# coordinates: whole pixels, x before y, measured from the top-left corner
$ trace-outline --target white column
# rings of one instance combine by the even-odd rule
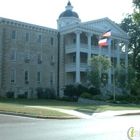
[[[128,68],[128,42],[126,42],[125,45],[125,68]]]
[[[120,65],[120,46],[119,45],[120,41],[118,39],[117,44],[117,66],[119,69]]]
[[[108,75],[108,84],[111,84],[111,68],[109,68]],[[111,45],[109,45],[108,48],[108,56],[111,62]]]
[[[94,34],[88,33],[86,35],[88,38],[88,58],[87,59],[89,60],[91,57],[91,36]],[[89,62],[88,63],[88,65],[90,65]]]
[[[102,47],[101,46],[97,46],[99,47],[99,55],[101,55],[102,51]],[[98,43],[99,41],[99,35],[98,37]]]
[[[76,82],[79,83],[80,83],[80,37],[81,31],[77,31],[75,32],[76,34]]]

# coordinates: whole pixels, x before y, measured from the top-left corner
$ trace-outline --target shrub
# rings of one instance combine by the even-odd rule
[[[14,92],[8,91],[6,94],[7,98],[14,98]]]
[[[90,87],[89,89],[89,93],[94,96],[94,95],[98,95],[102,93],[101,92],[100,89],[94,88],[95,87]]]
[[[110,103],[117,104],[117,101],[115,100],[110,100]]]
[[[122,100],[121,103],[124,104],[128,104],[129,102],[125,100]]]
[[[91,95],[98,95],[102,92],[100,92],[100,89],[95,88],[91,87],[89,88],[84,85],[80,84],[69,84],[71,85],[66,85],[64,89],[64,95],[70,98],[70,100],[74,101],[78,100],[78,96],[79,97],[84,93],[89,93]]]
[[[83,93],[83,95],[82,93],[80,97],[83,98],[89,99],[93,99],[92,95],[86,92]]]
[[[39,87],[36,89],[37,93],[37,98],[40,99],[55,99],[56,95],[55,94],[55,90],[52,88],[47,88],[43,90],[43,88],[41,87]]]
[[[43,97],[43,88],[39,87],[37,88],[36,89],[37,93],[37,97],[38,99],[42,99]]]
[[[77,90],[75,86],[76,85],[69,84],[71,85],[66,85],[64,89],[64,95],[70,97],[68,98],[72,98],[76,95],[78,94],[76,94]]]
[[[43,93],[43,98],[46,99],[55,99],[56,95],[55,97],[55,90],[52,88],[46,88],[44,92]]]
[[[18,98],[24,98],[22,99],[27,98],[27,95],[25,94],[20,94],[19,93]]]
[[[139,99],[137,98],[138,97],[130,94],[126,94],[124,95],[116,95],[116,100],[121,101],[127,101],[129,103],[139,103]]]

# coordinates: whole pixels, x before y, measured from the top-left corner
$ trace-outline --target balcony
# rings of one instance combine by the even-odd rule
[[[70,45],[66,45],[66,54],[72,53],[76,52],[76,44],[68,44]],[[81,42],[80,47],[80,52],[87,53],[88,53],[88,45],[86,44],[82,44]],[[91,54],[99,54],[99,48],[100,47],[96,46],[91,45]],[[108,55],[108,48],[104,47],[101,47],[101,51],[102,55]],[[117,57],[117,49],[113,50],[111,50],[111,55],[113,58],[113,56]],[[125,52],[120,52],[120,58],[124,59],[125,57]]]
[[[75,72],[76,70],[76,63],[70,63],[65,65],[66,72]],[[87,67],[87,63],[80,63],[80,70],[81,72],[85,72],[88,66]]]

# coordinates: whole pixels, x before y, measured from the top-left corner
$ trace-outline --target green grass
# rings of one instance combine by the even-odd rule
[[[0,111],[15,113],[20,113],[24,114],[33,115],[47,117],[65,117],[72,116],[64,113],[60,113],[62,112],[46,109],[29,107],[22,105],[17,105],[5,103],[0,103]]]
[[[68,118],[73,116],[68,114],[67,114],[59,112],[59,111],[52,110],[48,109],[40,108],[35,108],[36,106],[49,107],[65,109],[71,110],[75,110],[80,112],[81,111],[85,111],[94,113],[95,112],[101,112],[109,110],[140,110],[140,105],[127,105],[129,104],[123,105],[115,105],[117,104],[111,105],[97,105],[83,104],[75,102],[69,102],[52,100],[40,99],[12,99],[0,98],[0,111],[9,112],[19,113],[33,115],[47,117],[57,117],[61,118],[68,117]],[[27,107],[29,106],[34,106],[32,107]]]

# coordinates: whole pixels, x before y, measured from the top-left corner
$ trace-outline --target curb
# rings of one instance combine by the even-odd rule
[[[136,113],[128,113],[117,115],[114,116],[127,116],[136,115],[140,115],[140,112]]]
[[[0,111],[0,114],[9,115],[17,116],[26,117],[34,118],[43,119],[81,119],[79,117],[73,116],[61,116],[63,117],[55,116],[57,117],[53,116],[42,116],[27,114],[18,113],[10,112],[6,112]]]

